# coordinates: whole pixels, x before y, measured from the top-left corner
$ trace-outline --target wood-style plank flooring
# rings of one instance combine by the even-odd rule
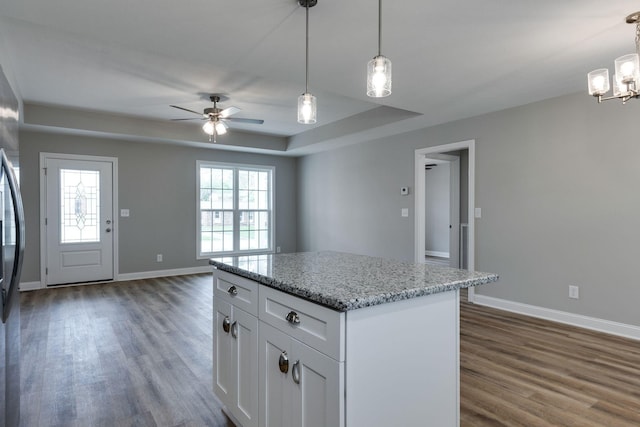
[[[209,274],[61,288],[21,293],[22,366],[21,425],[25,427],[48,426],[194,426],[227,426],[212,389],[212,284]]]
[[[22,348],[22,426],[195,426],[228,427],[227,422],[212,391],[212,289],[211,276],[207,274],[35,291],[21,294]],[[464,303],[461,307],[461,426],[640,426],[640,343],[532,318]]]
[[[640,342],[466,303],[461,303],[461,426],[535,426],[623,427],[640,426]]]

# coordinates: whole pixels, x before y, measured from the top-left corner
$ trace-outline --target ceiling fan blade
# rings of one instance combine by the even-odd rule
[[[223,119],[239,123],[262,124],[263,124],[264,120],[259,119],[255,119],[239,118],[228,117]]]
[[[221,118],[226,118],[241,111],[241,109],[237,107],[232,106],[224,109],[219,113]]]
[[[171,121],[185,121],[200,120],[204,120],[204,118],[179,118],[177,119],[171,119]]]
[[[196,114],[200,116],[204,115],[200,112],[196,112],[196,111],[185,108],[179,106],[173,105],[171,105],[169,106],[175,108],[179,109]]]

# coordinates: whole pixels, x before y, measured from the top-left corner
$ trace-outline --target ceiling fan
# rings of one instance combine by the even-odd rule
[[[257,119],[235,118],[230,116],[237,113],[242,110],[236,107],[228,107],[224,109],[218,108],[217,104],[221,99],[221,95],[211,95],[210,99],[214,107],[207,108],[201,113],[189,109],[174,105],[169,106],[192,113],[202,117],[196,118],[174,119],[174,121],[195,120],[207,120],[203,127],[204,132],[209,135],[209,141],[216,142],[216,136],[225,134],[228,128],[227,121],[231,121],[239,123],[263,124],[264,120]]]

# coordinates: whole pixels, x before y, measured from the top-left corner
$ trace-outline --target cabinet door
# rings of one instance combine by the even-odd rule
[[[293,388],[292,401],[292,425],[303,427],[337,427],[344,426],[344,385],[343,364],[292,338],[291,350],[292,358],[290,362],[292,379],[291,384]]]
[[[219,399],[229,408],[233,405],[234,386],[233,349],[233,339],[230,332],[230,328],[232,320],[232,306],[227,302],[215,299],[214,304],[213,339],[214,355],[213,378],[214,390]]]
[[[260,321],[259,348],[260,406],[260,427],[300,427],[291,424],[291,409],[290,384],[291,380],[290,369],[290,348],[291,338],[282,332]],[[288,365],[285,370],[283,362],[287,361]]]
[[[258,319],[234,306],[230,334],[234,341],[232,353],[233,357],[235,378],[235,388],[234,403],[229,409],[243,427],[258,427]]]

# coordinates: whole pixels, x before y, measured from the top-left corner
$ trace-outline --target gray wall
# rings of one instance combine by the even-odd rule
[[[298,250],[342,250],[406,260],[413,260],[413,197],[400,197],[398,189],[405,185],[414,186],[414,149],[472,139],[476,140],[476,207],[482,207],[483,217],[476,221],[476,270],[500,273],[500,282],[479,288],[478,293],[505,299],[640,326],[640,288],[636,265],[640,255],[638,217],[640,210],[640,139],[636,132],[640,108],[640,102],[634,100],[625,105],[612,101],[599,105],[585,93],[578,93],[503,111],[305,157],[299,161],[299,193]],[[580,285],[580,300],[568,300],[568,285]],[[400,207],[411,207],[411,218],[400,217]]]
[[[117,157],[119,169],[119,207],[130,209],[131,217],[119,219],[119,273],[130,273],[202,266],[207,264],[207,260],[196,260],[196,160],[203,160],[276,166],[275,181],[276,228],[275,245],[280,246],[283,252],[296,251],[296,160],[292,158],[227,151],[205,148],[195,148],[166,144],[157,144],[45,133],[30,131],[21,131],[21,184],[28,230],[22,282],[40,281],[39,266],[39,152],[65,153]],[[164,262],[156,263],[155,256],[159,253],[163,254]]]
[[[450,235],[449,227],[450,223],[450,183],[451,177],[449,163],[441,163],[425,172],[425,251],[431,251],[449,253]]]

